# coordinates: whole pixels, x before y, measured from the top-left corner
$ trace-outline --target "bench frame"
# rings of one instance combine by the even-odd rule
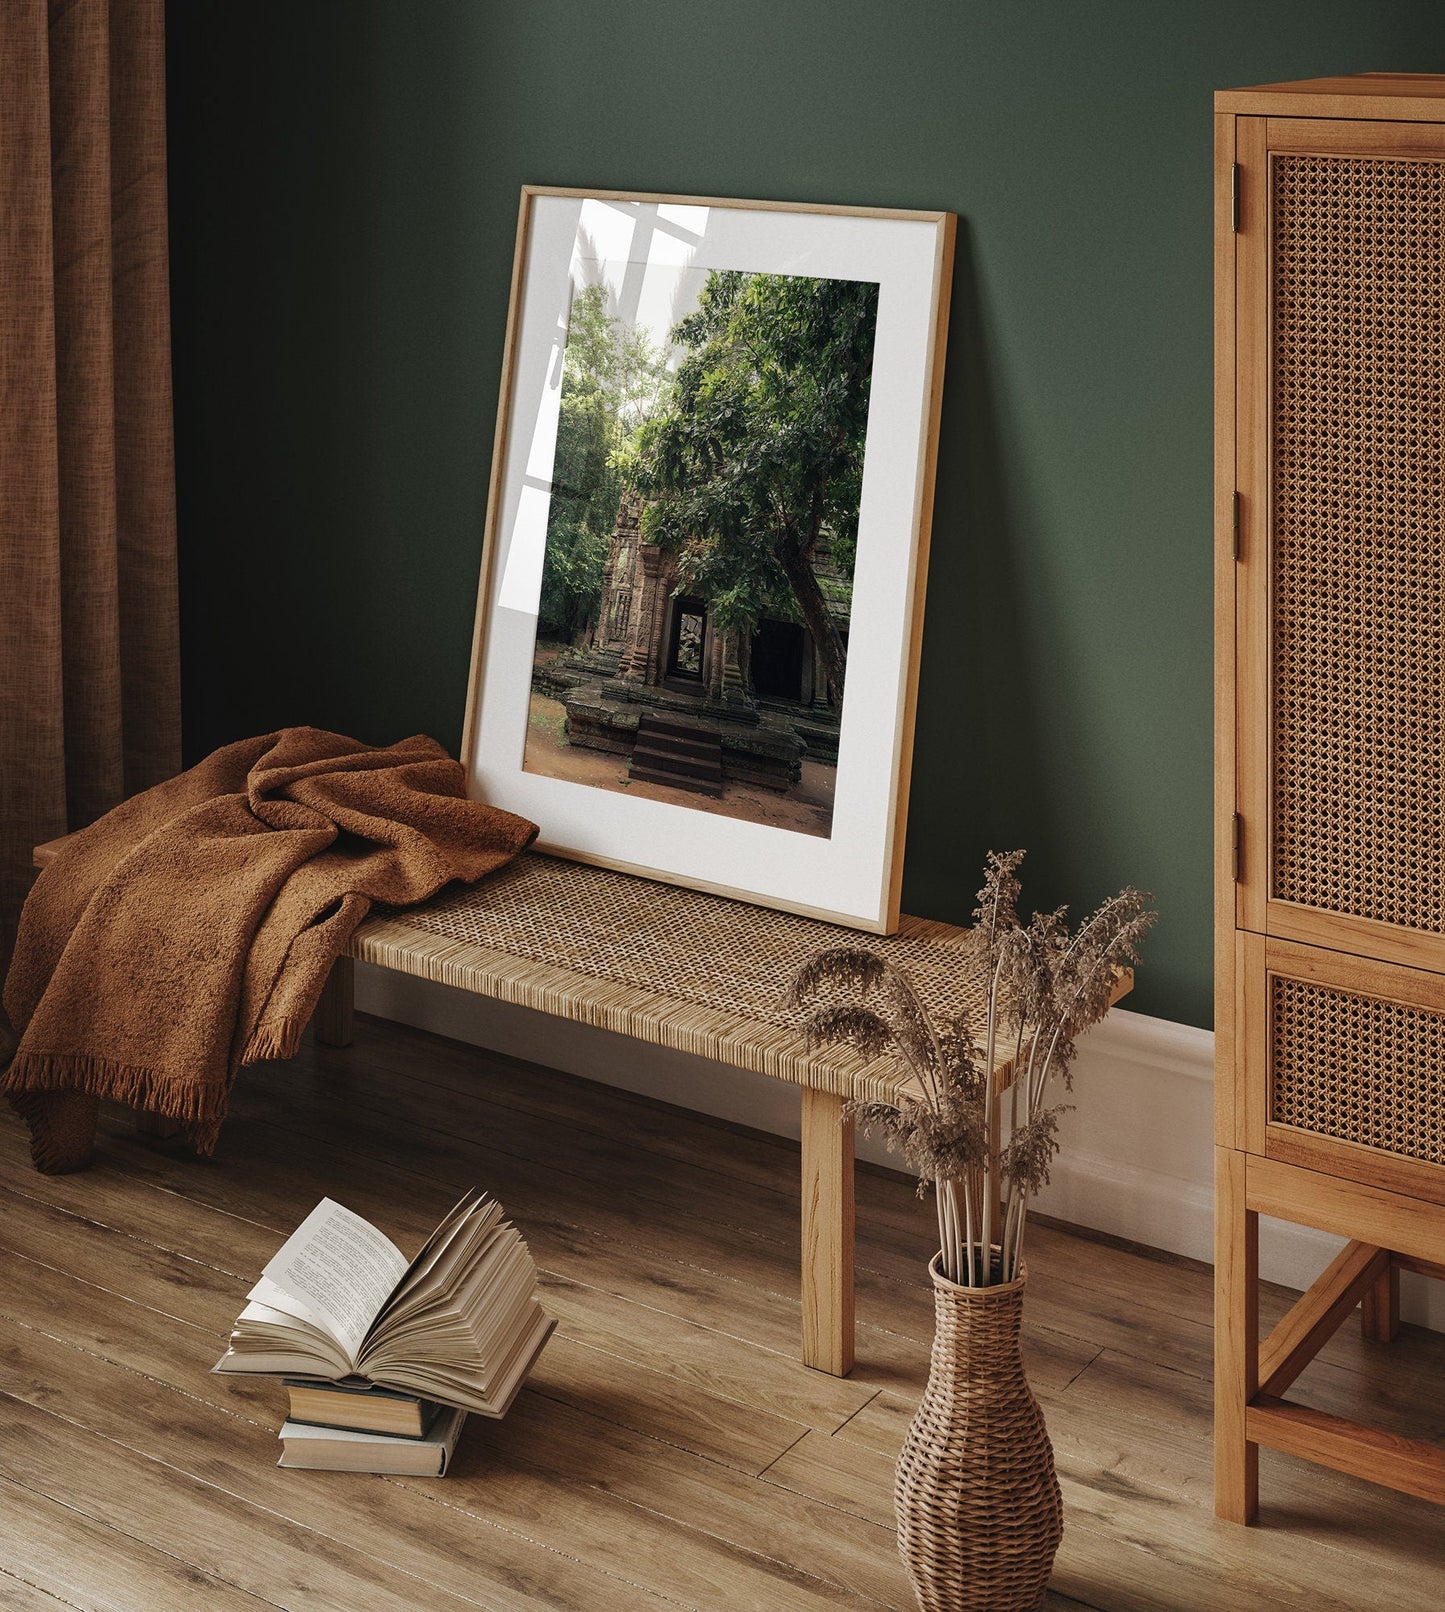
[[[847,1375],[855,1361],[854,1194],[855,1135],[852,1122],[844,1117],[846,1099],[831,1092],[801,1085],[801,1267],[802,1359],[806,1365],[835,1376]],[[346,955],[335,963],[314,1015],[313,1028],[318,1044],[343,1049],[352,1042],[355,961]]]
[[[849,1096],[810,1081],[809,1074],[827,1078],[827,1050],[789,1060],[785,1077],[799,1088],[801,1107],[801,1221],[800,1236],[801,1358],[807,1366],[837,1376],[847,1376],[855,1361],[855,1127],[847,1111]],[[366,920],[353,939],[349,955],[337,960],[313,1017],[316,1037],[320,1044],[343,1048],[351,1042],[355,959],[410,973],[480,995],[511,1001],[557,1017],[568,1017],[626,1034],[627,1014],[613,1024],[577,1000],[577,994],[540,985],[520,992],[508,986],[504,968],[515,959],[496,957],[471,966],[424,954],[426,935],[383,918]],[[757,1064],[747,1061],[748,1041],[720,1033],[695,1046],[659,1037],[656,1044],[702,1054],[730,1067],[757,1070]],[[995,1098],[990,1124],[994,1149],[999,1146],[1002,1109],[1013,1078],[1012,1065],[1004,1061],[994,1070]],[[1111,1005],[1132,990],[1133,971],[1122,969],[1111,992]],[[904,1077],[889,1086],[892,1095],[920,1095],[911,1079]]]

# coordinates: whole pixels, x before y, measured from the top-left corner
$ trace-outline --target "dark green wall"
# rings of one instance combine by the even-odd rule
[[[1216,87],[1338,72],[1445,68],[1445,16],[1438,3],[995,0],[595,0],[579,3],[460,0],[175,0],[169,9],[174,326],[188,753],[273,725],[312,721],[379,742],[418,729],[459,741],[517,200],[522,182],[949,209],[961,216],[907,856],[906,909],[963,917],[987,847],[1030,846],[1029,895],[1086,905],[1127,880],[1154,890],[1163,914],[1132,1007],[1202,1025],[1210,1021],[1210,91]]]

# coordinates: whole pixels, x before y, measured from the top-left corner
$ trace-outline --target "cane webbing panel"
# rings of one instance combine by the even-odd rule
[[[1445,928],[1442,841],[1442,633],[1445,629],[1445,502],[1442,498],[1445,410],[1445,164],[1430,161],[1278,154],[1272,173],[1273,457],[1272,691],[1273,897],[1312,907],[1437,932]]]
[[[1271,1118],[1280,1123],[1432,1163],[1445,1163],[1445,1015],[1279,976],[1271,977]]]
[[[839,1094],[884,1097],[895,1092],[905,1073],[886,1058],[867,1063],[847,1046],[808,1052],[798,1028],[801,1014],[785,1005],[784,993],[795,968],[815,949],[863,945],[906,971],[927,1004],[941,1017],[982,1008],[985,986],[965,929],[905,916],[897,935],[882,937],[587,865],[531,853],[482,882],[402,912],[380,912],[358,930],[351,951],[359,958]]]

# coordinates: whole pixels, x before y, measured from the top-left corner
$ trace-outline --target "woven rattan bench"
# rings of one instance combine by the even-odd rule
[[[853,1131],[843,1114],[848,1098],[891,1098],[902,1084],[903,1073],[888,1059],[867,1062],[848,1047],[808,1050],[784,993],[796,965],[817,948],[864,944],[907,971],[928,1006],[943,1016],[980,1006],[985,988],[964,928],[904,916],[894,936],[861,935],[828,923],[540,854],[530,854],[488,880],[403,912],[374,914],[356,931],[351,957],[791,1082],[801,1088],[802,1236],[802,1358],[810,1366],[842,1376],[854,1360],[854,1259]],[[316,1014],[317,1039],[336,1046],[349,1041],[353,980],[349,958],[337,966]]]

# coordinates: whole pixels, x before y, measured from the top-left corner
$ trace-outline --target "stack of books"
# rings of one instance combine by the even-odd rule
[[[444,1476],[467,1414],[463,1409],[378,1387],[359,1378],[336,1383],[304,1378],[284,1379],[290,1398],[289,1414],[280,1431],[282,1451],[279,1466],[423,1476]]]
[[[499,1418],[510,1407],[555,1324],[538,1303],[536,1270],[524,1241],[494,1200],[473,1190],[448,1214],[412,1262],[369,1222],[325,1198],[269,1262],[237,1321],[216,1372],[280,1376],[290,1394],[290,1414],[281,1429],[281,1467],[444,1476],[468,1412]]]

